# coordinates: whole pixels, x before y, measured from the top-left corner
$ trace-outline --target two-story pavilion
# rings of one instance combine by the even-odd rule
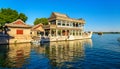
[[[52,41],[52,38],[53,40],[54,38],[53,42],[55,40],[71,40],[78,39],[82,39],[84,34],[83,35],[84,31],[84,28],[85,20],[81,19],[77,19],[69,18],[66,14],[62,14],[54,12],[53,12],[48,20],[49,21],[49,25],[45,26],[44,27],[45,31],[48,33],[51,38],[50,40]]]

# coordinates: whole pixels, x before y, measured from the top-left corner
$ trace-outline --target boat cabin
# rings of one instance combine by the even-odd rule
[[[51,39],[50,40],[54,39],[55,40],[65,40],[69,38],[72,39],[79,39],[83,38],[81,37],[84,33],[84,28],[85,20],[81,19],[83,18],[79,19],[75,19],[71,18],[65,14],[64,14],[53,12],[50,17],[51,18],[48,18],[49,23],[50,24],[43,27],[45,30],[46,35],[45,33],[45,35],[50,37]]]

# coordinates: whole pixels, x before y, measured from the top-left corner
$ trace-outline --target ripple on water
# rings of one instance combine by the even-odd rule
[[[78,40],[74,41],[60,42],[52,42],[49,44],[45,44],[41,46],[41,45],[36,46],[32,45],[34,46],[24,44],[20,44],[16,46],[9,46],[9,50],[7,47],[8,46],[0,46],[0,69],[5,69],[9,68],[14,69],[120,69],[120,46],[118,42],[115,40],[117,39],[119,35],[115,35],[111,34],[109,35],[104,35],[99,37],[98,35],[93,35],[93,36],[92,40]]]

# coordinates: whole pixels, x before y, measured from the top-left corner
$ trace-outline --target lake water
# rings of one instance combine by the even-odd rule
[[[105,34],[101,36],[97,35],[94,34],[92,38],[93,39],[91,39],[80,40],[70,41],[52,42],[44,44],[36,45],[31,45],[30,43],[20,44],[4,45],[0,45],[0,69],[120,69],[120,42],[116,41],[118,40],[116,39],[120,37],[120,34]]]

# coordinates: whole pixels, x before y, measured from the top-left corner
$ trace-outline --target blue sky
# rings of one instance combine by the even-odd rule
[[[120,31],[120,0],[0,0],[0,8],[11,8],[18,11],[18,12],[22,12],[23,13],[27,16],[28,16],[28,19],[26,23],[32,25],[33,25],[34,20],[37,18],[46,17],[48,18],[51,14],[53,12],[57,12],[61,13],[66,14],[70,17],[73,18],[82,18],[86,20],[85,29],[87,31]]]

